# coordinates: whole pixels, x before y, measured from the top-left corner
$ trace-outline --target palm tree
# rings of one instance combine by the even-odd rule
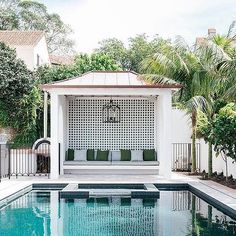
[[[234,21],[229,28],[228,32],[226,36],[217,35],[210,40],[205,41],[204,43],[197,48],[195,53],[197,54],[201,61],[202,68],[200,72],[202,74],[204,74],[204,78],[198,78],[197,83],[199,83],[201,90],[200,92],[202,96],[204,96],[207,102],[207,108],[204,112],[207,119],[208,125],[211,125],[214,119],[215,115],[219,110],[219,109],[225,105],[227,101],[226,96],[227,95],[235,94],[236,87],[235,84],[235,62],[234,58],[236,54],[235,53],[235,48],[233,45],[234,39],[235,41],[235,36],[232,37],[231,34],[235,25]],[[208,177],[211,177],[212,173],[212,155],[213,157],[211,139],[204,137],[208,144]]]
[[[213,39],[205,40],[203,44],[197,45],[192,49],[187,45],[183,39],[179,37],[173,45],[168,41],[163,41],[157,53],[143,62],[143,71],[146,73],[145,78],[157,83],[170,83],[174,80],[180,83],[184,86],[175,96],[175,101],[179,102],[184,109],[190,114],[192,127],[192,172],[196,172],[196,137],[197,119],[198,111],[202,110],[207,118],[207,121],[211,124],[215,115],[221,107],[225,105],[225,101],[230,98],[231,100],[235,101],[236,87],[236,49],[231,45],[235,42],[236,37],[231,35],[235,25],[233,21],[226,36],[216,35]],[[205,139],[208,143],[208,172],[209,178],[212,174],[212,144],[209,139]]]
[[[173,83],[174,80],[182,84],[184,86],[174,95],[174,100],[181,104],[181,107],[185,109],[188,114],[190,114],[191,119],[192,131],[192,172],[196,172],[196,137],[197,117],[197,113],[198,109],[205,109],[206,103],[205,99],[200,92],[199,83],[196,83],[196,78],[202,74],[198,72],[200,72],[202,67],[200,61],[198,57],[194,52],[185,42],[180,36],[173,45],[170,41],[163,41],[160,46],[159,50],[152,56],[143,61],[142,67],[142,71],[146,73],[142,76],[146,79],[155,83]]]
[[[219,101],[222,100],[222,94],[224,90],[224,86],[220,83],[220,79],[222,75],[219,71],[219,66],[225,61],[229,60],[230,58],[218,45],[211,41],[207,41],[202,45],[197,48],[195,52],[197,55],[201,62],[201,69],[195,75],[195,83],[198,83],[200,91],[199,90],[200,94],[204,97],[206,101],[206,105],[207,109],[203,110],[207,119],[209,126],[213,120],[215,115],[219,109]],[[210,140],[206,137],[204,137],[208,144],[208,176],[210,177],[212,174],[212,144]]]

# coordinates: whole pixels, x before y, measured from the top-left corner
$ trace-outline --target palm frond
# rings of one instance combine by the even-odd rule
[[[191,113],[193,112],[197,112],[199,109],[206,113],[208,112],[209,108],[209,106],[206,99],[202,96],[194,96],[185,103],[185,107],[187,112]]]
[[[228,88],[225,92],[224,96],[222,97],[229,101],[236,102],[236,83],[234,84]]]
[[[156,84],[169,85],[178,85],[180,84],[175,81],[171,79],[161,75],[151,74],[142,74],[141,76],[140,74],[140,79],[142,79],[150,83]]]
[[[234,21],[230,24],[227,34],[227,38],[231,37],[232,35],[233,30],[235,29],[236,21]]]
[[[188,44],[184,38],[182,36],[178,35],[177,37],[176,35],[176,38],[174,42],[175,47],[180,49],[183,50],[187,51],[191,51],[191,50]]]

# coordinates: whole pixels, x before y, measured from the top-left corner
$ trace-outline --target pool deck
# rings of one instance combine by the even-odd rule
[[[218,205],[221,206],[227,210],[236,215],[236,190],[227,187],[219,184],[215,182],[206,180],[201,180],[195,176],[189,176],[179,173],[173,173],[171,179],[164,179],[159,176],[151,175],[141,175],[137,176],[133,175],[99,175],[95,176],[89,175],[83,175],[77,176],[71,175],[60,177],[59,179],[55,180],[48,179],[47,177],[18,177],[17,180],[14,176],[9,180],[4,178],[0,184],[0,202],[5,200],[12,196],[17,192],[21,194],[22,190],[31,188],[32,184],[39,183],[101,183],[99,184],[108,183],[155,183],[153,184],[162,183],[169,183],[188,184],[190,188],[200,193],[213,201]]]

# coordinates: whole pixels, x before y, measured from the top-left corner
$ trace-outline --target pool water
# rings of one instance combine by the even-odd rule
[[[229,217],[188,191],[160,191],[160,199],[138,199],[126,197],[101,197],[85,199],[60,199],[58,191],[33,191],[19,198],[0,210],[0,235],[3,236],[46,236],[50,235],[57,236],[147,236],[188,236],[192,235],[213,236],[221,236],[226,235],[231,236],[236,235],[236,221]]]

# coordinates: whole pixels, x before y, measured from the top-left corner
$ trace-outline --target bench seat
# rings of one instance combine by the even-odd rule
[[[64,173],[65,174],[88,175],[102,175],[106,174],[111,175],[126,175],[124,174],[133,175],[155,175],[159,173],[159,162],[157,161],[144,161],[140,162],[124,161],[112,161],[114,162],[108,161],[64,161],[63,167]]]
[[[120,159],[121,157],[116,154],[120,151],[109,151],[108,161],[81,161],[77,160],[69,161],[64,161],[63,164],[63,168],[64,174],[94,174],[92,175],[99,174],[131,174],[140,175],[145,174],[154,175],[158,174],[159,170],[159,161],[121,161]]]
[[[158,175],[159,173],[159,166],[155,165],[144,166],[138,165],[140,166],[122,165],[104,165],[106,166],[98,165],[65,165],[64,164],[63,169],[64,174],[86,175]]]
[[[112,162],[110,161],[64,161],[64,165],[67,166],[108,166],[112,165]]]
[[[109,161],[64,161],[64,166],[112,166],[110,165],[115,166],[158,166],[159,164],[159,162],[157,161],[111,161],[113,162]]]

